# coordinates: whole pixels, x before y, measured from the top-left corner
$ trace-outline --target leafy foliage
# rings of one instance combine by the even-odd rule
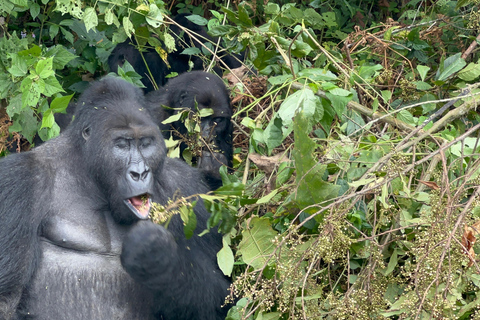
[[[8,23],[0,22],[6,31],[0,39],[0,96],[4,114],[12,124],[7,130],[0,126],[1,143],[10,132],[19,132],[31,142],[37,131],[43,140],[58,134],[53,115],[64,110],[72,94],[83,90],[88,80],[105,74],[107,57],[115,45],[133,35],[140,48],[153,48],[163,57],[176,49],[168,27],[170,11],[195,13],[191,21],[208,27],[211,35],[220,37],[230,52],[246,51],[247,61],[258,74],[235,84],[235,174],[222,168],[223,187],[201,198],[212,213],[207,228],[217,227],[223,234],[223,248],[217,255],[221,271],[233,277],[234,305],[227,319],[358,319],[475,318],[480,310],[477,228],[480,217],[479,187],[480,157],[478,101],[480,68],[478,52],[474,51],[479,23],[477,3],[468,1],[427,3],[412,0],[399,8],[394,1],[312,1],[242,2],[232,8],[211,0],[196,6],[191,2],[133,1],[87,1],[9,0],[0,2],[0,14]],[[179,213],[185,224],[185,236],[192,237],[196,222],[187,199],[180,199],[159,210],[167,227],[170,214]],[[139,86],[139,75],[127,63],[118,74]],[[195,138],[199,115],[180,113]],[[201,50],[189,48],[182,53],[212,56],[216,43]],[[173,156],[177,145],[170,145]]]

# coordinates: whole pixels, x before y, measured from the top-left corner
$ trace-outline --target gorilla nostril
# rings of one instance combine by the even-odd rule
[[[140,174],[136,172],[132,171],[130,173],[131,178],[135,181],[139,181],[140,179]]]
[[[148,170],[144,171],[141,175],[141,179],[144,180],[148,177],[149,171],[150,170]]]

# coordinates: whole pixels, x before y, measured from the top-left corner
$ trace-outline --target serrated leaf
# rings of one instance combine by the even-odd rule
[[[95,9],[91,7],[87,7],[84,12],[83,19],[87,33],[90,29],[94,29],[98,24],[98,18]]]
[[[15,54],[11,54],[12,62],[12,66],[6,70],[14,76],[19,77],[25,76],[27,74],[28,70],[27,64],[25,58],[19,56]]]
[[[407,124],[415,126],[416,125],[415,122],[413,115],[407,110],[403,110],[399,112],[398,113],[396,117],[397,117],[397,119]]]
[[[51,57],[46,59],[42,59],[38,61],[35,67],[35,70],[37,74],[40,78],[45,79],[55,74],[53,70],[53,58]]]
[[[239,245],[237,253],[241,255],[244,262],[257,270],[263,267],[268,262],[268,258],[273,252],[275,248],[273,241],[278,234],[272,229],[269,219],[257,217],[253,217],[249,222],[250,228],[245,228],[242,233],[242,240]],[[271,261],[273,264],[273,260],[269,260]]]
[[[58,80],[53,76],[44,80],[44,87],[42,91],[43,94],[48,97],[60,92],[64,92],[64,90],[60,83],[59,84]]]

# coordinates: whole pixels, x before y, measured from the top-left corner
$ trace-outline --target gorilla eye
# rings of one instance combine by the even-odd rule
[[[129,147],[129,140],[124,138],[120,138],[115,141],[115,147],[122,149],[125,149]]]
[[[149,147],[152,144],[153,140],[152,138],[144,138],[140,139],[140,147],[145,148]]]

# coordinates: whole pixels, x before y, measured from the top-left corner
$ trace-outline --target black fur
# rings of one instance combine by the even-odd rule
[[[162,106],[173,108],[186,108],[191,110],[209,108],[213,109],[214,115],[201,118],[201,135],[206,144],[202,150],[202,154],[196,159],[197,167],[201,169],[205,176],[211,189],[217,189],[221,184],[219,169],[223,164],[232,169],[233,153],[233,143],[232,139],[233,129],[231,121],[232,112],[228,92],[222,80],[216,75],[200,71],[185,73],[173,78],[160,90],[151,92],[146,96],[147,104],[155,120],[159,125],[165,137],[168,138],[172,135],[178,139],[177,131],[181,135],[186,135],[187,131],[183,123],[179,121],[168,124],[162,124],[162,121],[178,112]],[[186,146],[183,142],[181,148],[182,153]]]
[[[224,319],[227,310],[222,307],[229,283],[216,265],[216,254],[221,247],[221,236],[213,231],[201,237],[194,235],[189,241],[184,238],[182,221],[178,215],[174,216],[167,230],[146,220],[144,210],[131,210],[126,203],[135,204],[136,195],[149,194],[153,201],[163,204],[178,195],[187,196],[208,191],[201,181],[201,174],[181,161],[167,158],[165,145],[157,125],[153,122],[145,109],[142,91],[119,79],[108,78],[93,84],[80,98],[74,120],[64,133],[31,151],[12,155],[0,160],[0,315],[0,319],[123,319],[127,320],[172,319]],[[195,209],[198,221],[196,233],[204,230],[209,215],[200,200]]]
[[[179,14],[174,19],[175,22],[200,36],[195,36],[199,41],[192,38],[178,26],[173,23],[170,27],[172,34],[176,40],[176,50],[168,55],[167,59],[169,66],[164,62],[153,48],[144,48],[143,54],[145,61],[136,47],[136,42],[132,39],[117,45],[109,57],[108,62],[110,71],[117,72],[118,66],[122,66],[126,60],[132,65],[138,74],[142,76],[142,82],[145,87],[144,91],[149,92],[155,89],[152,79],[159,88],[167,82],[166,76],[173,72],[180,74],[190,70],[189,62],[192,62],[192,70],[203,70],[205,67],[204,62],[199,56],[182,54],[184,49],[190,47],[196,47],[201,50],[204,43],[211,41],[216,43],[218,39],[208,35],[206,28],[196,24],[186,18],[191,14]],[[225,65],[231,68],[236,68],[241,66],[242,55],[229,54],[222,48],[218,55],[224,64],[217,63],[214,70],[217,74],[222,75],[222,69]],[[150,78],[145,62],[152,73],[153,79]]]

